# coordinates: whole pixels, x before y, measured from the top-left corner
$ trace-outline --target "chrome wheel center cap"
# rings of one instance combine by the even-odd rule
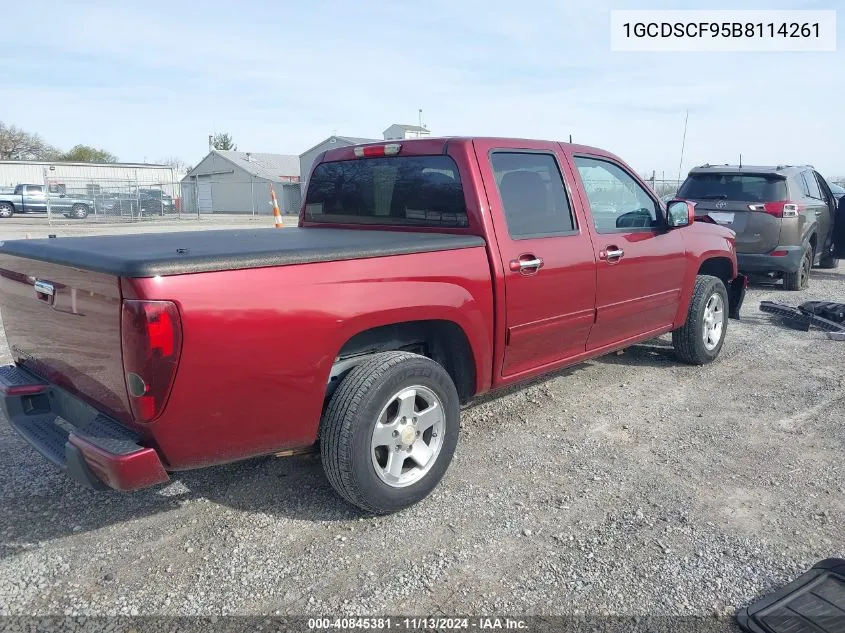
[[[415,442],[416,438],[416,432],[415,428],[410,425],[406,425],[400,432],[400,437],[401,441],[404,445],[409,446]]]

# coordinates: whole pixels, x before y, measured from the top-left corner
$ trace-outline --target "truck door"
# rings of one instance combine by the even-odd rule
[[[682,285],[687,267],[683,238],[680,231],[667,231],[662,208],[655,196],[624,165],[604,156],[576,153],[572,158],[579,176],[578,191],[590,213],[594,247],[597,260],[596,321],[587,343],[588,351],[611,346],[669,327],[672,323],[679,306]]]
[[[47,207],[46,202],[46,197],[43,186],[37,185],[25,185],[23,188],[23,203],[25,211],[32,212],[46,212]]]
[[[595,315],[596,264],[592,246],[565,185],[562,166],[566,164],[556,143],[532,143],[529,150],[520,141],[475,140],[475,146],[505,277],[506,338],[501,377],[517,379],[522,375],[583,353]]]
[[[50,184],[49,187],[50,202],[51,212],[61,213],[70,209],[72,205],[71,200],[66,194],[66,186],[63,184]]]
[[[816,257],[820,257],[830,246],[832,239],[833,218],[832,216],[836,206],[831,204],[833,196],[827,192],[826,183],[822,189],[823,179],[812,169],[802,174],[806,184],[806,193],[808,197],[807,211],[813,214],[818,225],[817,236]]]

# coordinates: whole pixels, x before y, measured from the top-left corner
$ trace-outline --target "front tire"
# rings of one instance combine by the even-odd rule
[[[15,211],[14,207],[11,203],[2,202],[0,205],[0,218],[9,218],[13,216]]]
[[[696,278],[687,318],[683,326],[673,332],[672,339],[676,354],[682,362],[695,365],[703,365],[713,361],[718,355],[724,343],[728,324],[728,296],[726,287],[721,279],[707,275],[700,275]]]
[[[350,371],[332,396],[321,425],[320,443],[323,466],[332,487],[347,501],[368,512],[386,514],[398,511],[421,501],[437,486],[448,468],[457,444],[460,422],[458,394],[452,379],[442,366],[424,356],[403,352],[386,352],[373,355]]]

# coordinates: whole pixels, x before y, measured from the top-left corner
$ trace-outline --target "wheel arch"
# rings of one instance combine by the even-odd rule
[[[721,279],[726,286],[729,287],[731,280],[735,277],[733,265],[729,257],[722,256],[712,256],[700,262],[696,276],[703,275],[710,275]]]
[[[710,275],[721,279],[725,285],[733,304],[734,299],[731,290],[733,280],[737,278],[739,273],[737,268],[735,259],[731,258],[725,251],[715,250],[705,252],[699,257],[690,261],[685,284],[681,291],[678,308],[673,325],[673,329],[677,329],[683,326],[686,321],[687,316],[693,296],[694,289],[697,277],[701,275]]]
[[[358,332],[347,339],[336,355],[329,381],[327,395],[331,394],[343,376],[363,359],[377,353],[389,351],[408,351],[428,357],[442,365],[453,380],[462,403],[469,401],[477,392],[478,369],[473,349],[466,331],[457,322],[446,319],[429,319],[427,320],[405,321],[372,327]]]

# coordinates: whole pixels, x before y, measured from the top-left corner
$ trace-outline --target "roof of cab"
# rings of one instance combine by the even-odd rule
[[[361,146],[382,145],[399,143],[404,146],[421,146],[433,148],[443,148],[449,144],[458,143],[471,143],[475,141],[484,141],[493,142],[500,141],[511,147],[513,143],[525,143],[525,149],[530,149],[538,144],[557,143],[570,148],[575,153],[581,152],[616,157],[612,152],[596,147],[548,139],[534,139],[515,137],[460,136],[438,136],[419,139],[389,140],[382,140],[357,144],[359,145],[328,149],[322,160],[331,160],[338,154],[342,155],[354,151],[354,147]]]

